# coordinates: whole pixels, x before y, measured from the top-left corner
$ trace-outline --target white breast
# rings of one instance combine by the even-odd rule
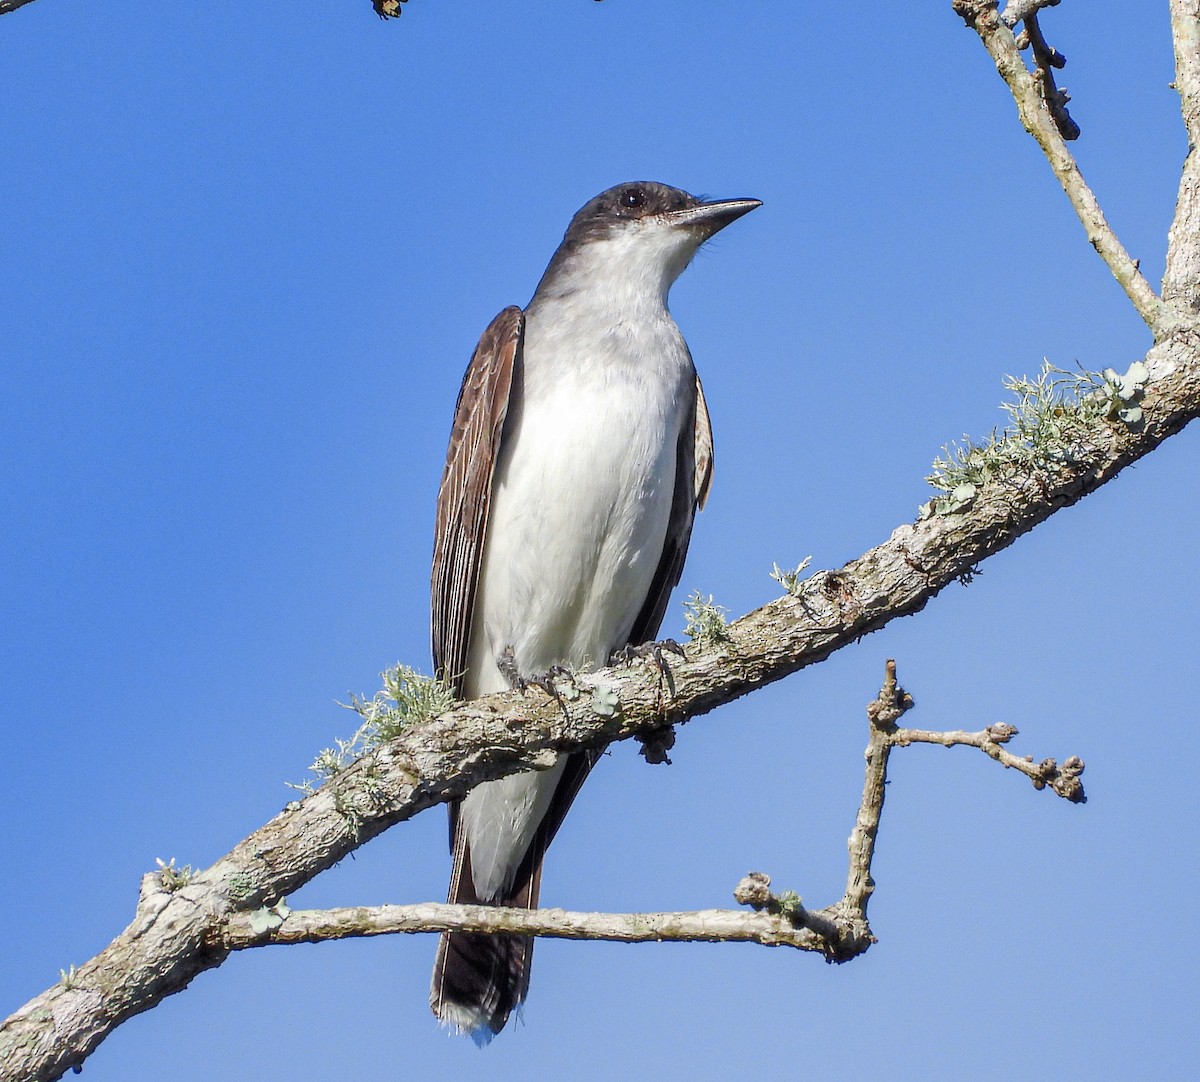
[[[615,323],[587,337],[559,319],[548,335],[531,316],[526,334],[522,383],[515,393],[495,481],[472,639],[468,694],[481,694],[508,686],[495,667],[495,657],[509,646],[523,675],[539,674],[556,663],[578,668],[605,664],[613,648],[622,645],[645,601],[663,550],[673,498],[679,430],[694,377],[686,347],[669,316],[649,329],[644,323]],[[594,342],[585,357],[565,352],[564,338]]]

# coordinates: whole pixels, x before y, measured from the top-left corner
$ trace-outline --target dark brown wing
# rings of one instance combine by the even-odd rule
[[[484,331],[460,388],[437,505],[431,592],[431,635],[434,670],[461,697],[477,585],[491,498],[492,479],[508,404],[514,369],[522,342],[525,316],[514,306],[504,309]]]
[[[679,439],[675,488],[670,519],[663,553],[645,603],[630,633],[629,644],[636,646],[655,639],[663,619],[671,592],[680,580],[697,507],[703,507],[710,489],[713,464],[713,447],[711,425],[701,384],[697,375],[691,418],[685,420]]]
[[[435,672],[445,680],[459,697],[462,693],[481,562],[490,508],[493,477],[524,330],[524,315],[518,307],[505,308],[483,333],[460,388],[437,505],[431,591],[431,642]],[[431,992],[431,1005],[442,1020],[453,1021],[455,1009],[466,1009],[485,1019],[489,1032],[498,1032],[527,989],[532,940],[522,937],[445,934],[440,938]],[[449,807],[454,866],[449,895],[452,902],[477,902],[465,838],[457,828],[457,801]],[[532,886],[536,906],[536,884],[527,877],[524,887],[527,894]]]

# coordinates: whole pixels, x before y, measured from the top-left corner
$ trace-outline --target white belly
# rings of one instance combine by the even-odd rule
[[[495,490],[479,596],[483,625],[471,661],[472,675],[481,681],[480,693],[506,685],[482,686],[494,657],[510,646],[522,675],[539,674],[555,663],[577,668],[604,665],[613,647],[622,644],[644,602],[663,550],[673,496],[675,441],[650,441],[623,417],[587,415],[562,403],[562,410],[536,419],[526,417],[519,449]]]

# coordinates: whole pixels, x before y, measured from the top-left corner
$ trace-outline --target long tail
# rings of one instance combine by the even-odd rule
[[[471,1037],[479,1045],[487,1044],[504,1026],[514,1010],[524,1001],[529,987],[533,942],[532,937],[448,932],[440,936],[430,993],[431,1008],[440,1021]],[[570,805],[600,752],[570,754],[551,803],[508,889],[494,899],[481,899],[476,890],[471,867],[470,849],[456,808],[451,808],[451,841],[453,868],[448,898],[450,903],[500,905],[533,910],[538,904],[543,861],[546,851]]]
[[[533,945],[530,937],[449,932],[440,935],[429,999],[434,1014],[445,1024],[470,1037],[479,1045],[485,1045],[499,1032],[528,992]],[[469,848],[461,824],[454,822],[454,863],[448,902],[460,904],[490,904],[533,909],[538,903],[542,860],[545,847],[537,837],[510,892],[492,901],[482,901],[476,893],[471,872]]]

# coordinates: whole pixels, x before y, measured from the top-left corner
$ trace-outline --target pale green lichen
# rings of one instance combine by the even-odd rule
[[[685,633],[693,642],[715,644],[730,641],[727,617],[728,608],[715,604],[712,595],[705,597],[698,591],[694,591],[684,603],[685,621]]]
[[[1015,397],[1000,404],[1010,422],[980,442],[965,435],[962,441],[944,446],[926,482],[942,493],[921,507],[921,518],[964,511],[974,501],[980,488],[989,482],[1079,463],[1093,450],[1098,421],[1107,420],[1135,427],[1142,421],[1141,400],[1150,375],[1144,363],[1136,361],[1123,376],[1110,368],[1101,373],[1087,371],[1069,372],[1045,362],[1037,377],[1005,377],[1004,387]]]
[[[448,686],[439,679],[423,675],[406,665],[398,664],[381,673],[383,688],[369,698],[352,693],[350,703],[340,705],[355,712],[363,720],[349,739],[335,738],[335,746],[322,749],[308,769],[316,777],[301,783],[288,783],[290,787],[309,795],[323,783],[362,757],[419,722],[438,715],[451,707],[455,700]]]
[[[189,884],[196,873],[190,864],[177,868],[173,857],[165,863],[161,858],[156,858],[159,879],[161,887],[171,893]]]
[[[792,890],[786,890],[775,896],[774,903],[770,908],[772,912],[775,912],[794,924],[798,924],[805,912],[800,894]]]
[[[591,706],[594,713],[604,717],[614,717],[620,709],[619,694],[616,689],[608,685],[598,684],[593,690],[591,701]]]
[[[291,911],[285,900],[281,899],[270,907],[262,907],[249,913],[249,920],[252,931],[256,934],[262,934],[281,925]]]
[[[334,809],[346,819],[349,827],[355,838],[361,837],[362,828],[367,818],[383,806],[387,798],[386,792],[380,782],[380,775],[374,763],[369,761],[355,779],[356,785],[352,788],[340,788],[334,791]]]
[[[256,889],[255,880],[248,872],[238,871],[231,874],[228,879],[227,893],[230,900],[235,906],[251,896]]]
[[[781,569],[777,563],[773,563],[773,569],[769,576],[781,585],[790,596],[799,596],[802,580],[801,575],[811,562],[812,556],[807,556],[794,570],[788,571]]]
[[[414,724],[441,714],[453,705],[455,698],[449,687],[443,681],[419,673],[408,666],[398,664],[381,673],[384,687],[369,700],[353,694],[350,704],[340,704],[358,713],[364,720],[357,735],[363,742],[363,751],[369,750],[393,738]]]

